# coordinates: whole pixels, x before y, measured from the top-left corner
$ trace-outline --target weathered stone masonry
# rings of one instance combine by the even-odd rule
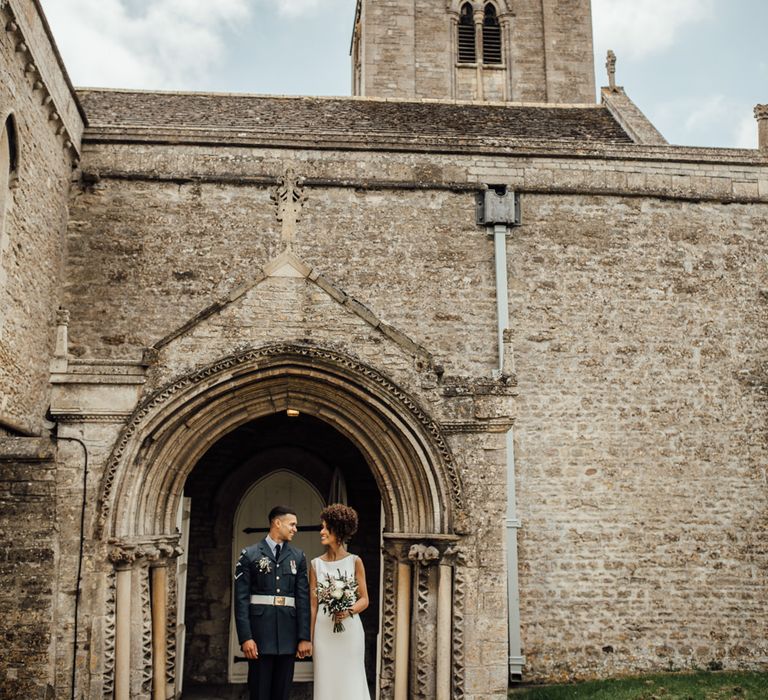
[[[176,662],[186,642],[192,663],[214,650],[217,662],[196,665],[188,681],[224,682],[226,631],[210,619],[229,615],[229,593],[195,561],[190,611],[209,606],[178,640],[176,509],[188,475],[227,436],[243,456],[250,444],[234,440],[292,406],[353,443],[379,492],[385,515],[379,684],[384,698],[504,698],[508,681],[506,544],[507,429],[513,428],[519,538],[520,623],[526,680],[548,680],[722,664],[726,668],[765,668],[768,499],[765,466],[768,162],[764,151],[669,147],[620,89],[604,92],[602,105],[556,105],[561,55],[544,56],[561,30],[551,4],[520,3],[516,31],[528,26],[516,57],[518,89],[541,91],[538,105],[357,98],[277,98],[97,90],[72,94],[35,4],[0,1],[4,21],[2,106],[19,120],[22,165],[6,227],[8,245],[2,254],[0,501],[0,611],[4,620],[0,694],[8,698],[72,697],[105,698],[173,697],[180,681]],[[521,224],[506,233],[509,322],[504,367],[499,370],[494,240],[476,218],[478,193],[502,184],[521,195]],[[212,511],[223,546],[206,554],[227,566],[227,517]],[[431,26],[425,2],[412,4],[420,32]],[[217,493],[211,502],[234,504],[232,494]]]

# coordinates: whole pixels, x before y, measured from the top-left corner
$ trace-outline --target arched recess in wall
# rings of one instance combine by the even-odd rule
[[[109,537],[138,538],[172,532],[185,480],[201,456],[216,440],[248,421],[292,408],[322,419],[347,437],[364,456],[382,495],[387,531],[398,533],[453,533],[465,519],[461,484],[451,453],[437,423],[406,392],[371,367],[337,351],[305,344],[278,344],[232,356],[175,381],[153,394],[139,407],[124,430],[107,465],[100,494],[100,530]]]
[[[474,11],[471,2],[465,2],[461,7],[459,14],[458,31],[458,63],[475,63],[477,59],[476,52],[475,27],[474,22]]]
[[[0,136],[0,256],[4,246],[6,213],[10,204],[12,191],[17,182],[19,161],[18,140],[18,133],[14,114],[8,114],[3,121],[2,132]]]
[[[485,3],[483,19],[483,63],[487,65],[498,65],[503,63],[502,36],[501,26],[499,18],[499,14],[496,7],[492,2]]]

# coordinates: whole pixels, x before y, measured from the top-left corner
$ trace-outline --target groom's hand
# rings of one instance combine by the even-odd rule
[[[241,645],[241,649],[247,659],[252,660],[256,660],[259,658],[258,649],[255,641],[251,639],[252,640],[248,640]]]
[[[297,653],[297,658],[302,659],[306,658],[312,655],[312,643],[309,641],[303,640],[299,642]]]

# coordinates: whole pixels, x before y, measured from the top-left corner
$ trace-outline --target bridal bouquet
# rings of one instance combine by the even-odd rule
[[[339,569],[336,578],[327,573],[325,582],[318,582],[317,591],[318,603],[322,606],[325,613],[330,616],[351,610],[358,597],[358,585],[354,576],[343,574]],[[334,622],[333,633],[338,633],[344,631],[344,625],[339,621]]]

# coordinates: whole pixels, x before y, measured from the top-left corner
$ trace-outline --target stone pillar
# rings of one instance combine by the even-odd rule
[[[757,104],[754,109],[754,114],[758,124],[758,148],[762,151],[768,152],[768,104]]]
[[[114,694],[115,700],[130,700],[131,628],[132,567],[137,555],[134,547],[116,546],[110,553],[109,557],[115,567],[116,588],[115,617],[115,671]]]
[[[152,592],[152,637],[153,681],[152,685],[153,691],[153,700],[166,700],[166,677],[167,641],[166,637],[167,627],[168,571],[167,562],[163,560],[159,560],[150,565]]]
[[[505,13],[500,16],[500,21],[502,36],[502,41],[503,59],[505,64],[506,72],[504,83],[504,101],[512,101],[515,99],[514,82],[514,65],[512,44],[513,30],[511,17]]]
[[[484,12],[482,5],[474,10],[473,16],[475,27],[476,48],[477,80],[476,99],[480,101],[484,100],[483,52],[483,34]]]
[[[439,567],[438,592],[437,630],[436,639],[437,652],[436,673],[436,700],[451,700],[451,679],[452,637],[451,633],[453,606],[453,567],[442,563]]]
[[[115,643],[115,700],[132,700],[138,697],[149,697],[150,692],[154,700],[165,700],[168,696],[167,673],[168,647],[168,560],[182,553],[176,542],[178,537],[156,538],[148,542],[114,542],[109,557],[115,567],[116,584]]]
[[[411,604],[411,567],[408,563],[398,562],[397,589],[396,636],[395,657],[395,700],[408,700],[410,624],[411,620],[410,610]]]
[[[394,687],[389,692],[383,687],[382,697],[394,700],[410,700],[416,698],[447,700],[452,699],[452,680],[453,610],[452,591],[453,567],[443,558],[457,538],[449,535],[402,536],[387,534],[385,538],[386,551],[396,567],[391,587],[396,589],[396,608],[390,614],[394,613],[395,620],[389,623],[383,618],[383,628],[394,628]]]
[[[451,99],[457,99],[457,72],[456,65],[458,61],[458,35],[459,17],[457,13],[451,13],[449,18],[450,28],[450,50],[447,59],[447,67],[449,72],[450,88],[450,95]]]
[[[436,644],[438,613],[438,569],[434,564],[440,560],[440,551],[434,546],[428,543],[414,543],[409,549],[408,556],[413,568],[412,620],[411,631],[412,662],[411,679],[411,698],[436,698],[437,674],[437,651]]]

